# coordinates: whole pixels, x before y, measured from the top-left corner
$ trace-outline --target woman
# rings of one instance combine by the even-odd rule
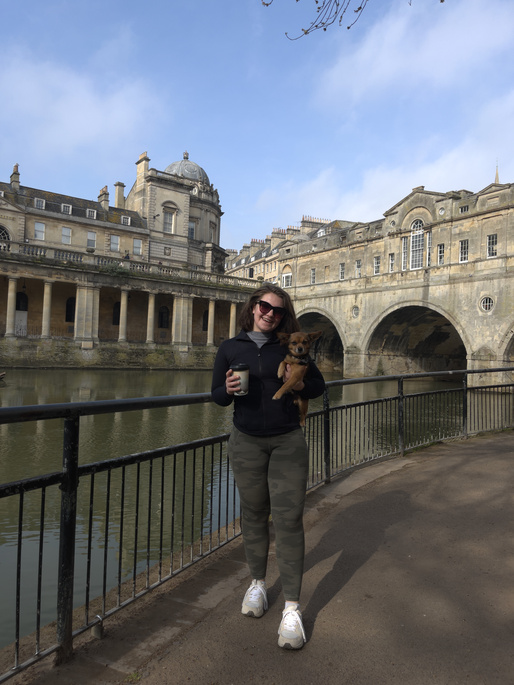
[[[237,336],[221,343],[215,362],[212,385],[212,398],[218,405],[227,406],[234,402],[233,427],[228,446],[228,453],[238,489],[242,508],[242,527],[245,552],[253,580],[243,600],[242,614],[259,619],[268,608],[265,580],[269,546],[269,517],[271,513],[276,539],[276,554],[285,600],[285,605],[279,630],[278,646],[291,649],[300,649],[306,641],[299,604],[304,558],[303,513],[308,471],[308,449],[299,421],[299,414],[290,392],[277,401],[271,399],[282,383],[276,373],[288,349],[279,343],[276,331],[291,333],[300,330],[290,297],[284,290],[272,284],[265,284],[251,295],[240,316],[241,331]],[[325,386],[322,375],[311,361],[306,377],[293,388],[303,399],[312,399],[322,394]],[[250,377],[248,394],[241,396],[234,395],[240,388],[239,376],[231,370],[236,363],[248,363]],[[284,381],[290,375],[287,367]]]

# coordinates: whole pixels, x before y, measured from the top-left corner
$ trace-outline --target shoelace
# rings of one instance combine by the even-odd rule
[[[296,632],[298,626],[300,628],[303,639],[306,641],[305,631],[304,630],[302,621],[298,611],[293,609],[283,613],[283,629],[289,631]]]
[[[262,594],[265,611],[267,608],[267,596],[265,588],[259,584],[255,584],[250,587],[248,593],[248,601],[252,603],[258,603]]]

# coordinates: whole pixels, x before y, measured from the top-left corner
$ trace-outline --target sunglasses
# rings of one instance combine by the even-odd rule
[[[266,315],[273,311],[273,316],[280,319],[287,313],[286,309],[282,307],[272,306],[268,301],[259,300],[256,304],[258,304],[261,314]]]

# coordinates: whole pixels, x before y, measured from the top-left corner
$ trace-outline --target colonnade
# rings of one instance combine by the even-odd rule
[[[74,340],[82,343],[82,347],[91,347],[99,341],[100,297],[101,287],[97,286],[76,284],[74,328]],[[191,294],[173,294],[171,334],[171,343],[188,346],[192,344],[193,316],[193,304],[195,296]],[[19,278],[8,276],[5,338],[16,338],[16,298]],[[41,331],[40,338],[45,339],[51,338],[52,292],[54,281],[44,279]],[[120,313],[118,342],[127,342],[128,303],[131,288],[120,288]],[[146,316],[146,344],[155,344],[155,322],[156,294],[148,291],[148,298]],[[221,298],[202,298],[208,300],[207,345],[214,345],[214,330],[216,301]],[[230,302],[230,312],[228,337],[233,337],[236,332],[236,322],[237,302]]]

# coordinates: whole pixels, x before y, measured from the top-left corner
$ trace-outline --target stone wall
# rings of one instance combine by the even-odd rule
[[[118,368],[179,369],[183,370],[194,369],[212,369],[216,351],[215,347],[193,346],[184,351],[172,345],[160,345],[103,343],[91,349],[83,349],[75,343],[62,340],[34,340],[23,338],[13,339],[0,339],[0,370],[6,370],[13,367],[32,368]]]

